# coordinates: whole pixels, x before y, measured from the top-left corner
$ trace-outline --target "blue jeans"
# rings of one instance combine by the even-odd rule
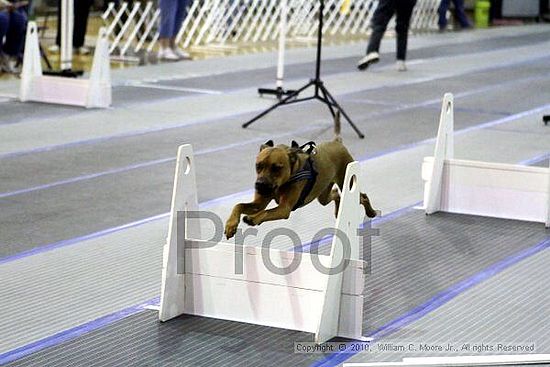
[[[464,11],[464,0],[452,0],[454,4],[455,10],[455,16],[460,24],[462,28],[467,28],[472,27]],[[446,14],[451,2],[451,0],[441,0],[441,2],[438,11],[439,15],[439,19],[438,24],[440,29],[444,29],[447,25]]]
[[[160,31],[159,38],[174,38],[177,34],[187,14],[187,8],[190,0],[159,0],[160,14]]]
[[[26,31],[27,17],[23,10],[16,10],[12,11],[0,11],[0,53],[4,53],[11,56],[19,56],[21,53]],[[5,42],[3,42],[4,36],[5,38]]]

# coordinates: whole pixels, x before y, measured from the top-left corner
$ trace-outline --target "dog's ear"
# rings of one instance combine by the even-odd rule
[[[290,164],[291,172],[293,171],[294,166],[298,159],[298,149],[289,149],[288,154]]]
[[[291,144],[291,148],[299,148],[299,144],[294,140],[292,140]]]
[[[261,145],[260,150],[261,151],[266,148],[271,147],[275,146],[274,145],[274,144],[273,140],[270,140],[265,143]]]

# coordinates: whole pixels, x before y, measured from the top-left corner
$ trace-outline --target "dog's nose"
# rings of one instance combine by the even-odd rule
[[[256,191],[261,194],[267,194],[271,192],[273,187],[272,186],[272,185],[267,182],[262,180],[258,180],[257,182],[256,180],[255,187]]]

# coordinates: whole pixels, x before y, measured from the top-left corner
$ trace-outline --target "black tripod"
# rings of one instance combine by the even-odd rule
[[[324,0],[319,0],[320,4],[318,24],[316,69],[315,78],[310,80],[306,85],[292,92],[287,96],[271,107],[261,113],[242,125],[243,129],[247,127],[276,108],[283,105],[316,99],[327,105],[334,119],[335,116],[335,109],[339,110],[361,139],[364,138],[364,134],[360,131],[343,109],[337,102],[324,85],[324,84],[320,77],[322,38],[324,4]],[[314,95],[309,97],[297,98],[299,94],[311,86],[315,87]]]

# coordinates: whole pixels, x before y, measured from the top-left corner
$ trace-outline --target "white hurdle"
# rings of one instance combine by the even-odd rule
[[[440,211],[537,222],[545,223],[546,227],[550,227],[550,168],[454,159],[453,154],[453,95],[448,93],[444,96],[434,157],[425,157],[422,167],[422,177],[425,183],[424,190],[424,208],[427,215]]]
[[[89,108],[107,108],[111,103],[111,86],[109,52],[107,34],[105,28],[100,28],[89,80],[64,77],[43,75],[36,23],[28,22],[24,58],[20,86],[20,98],[21,102],[30,101],[81,106]]]
[[[159,319],[166,322],[182,313],[313,333],[315,342],[322,343],[336,336],[362,340],[362,326],[364,275],[364,262],[360,260],[359,236],[356,232],[363,220],[363,210],[359,203],[360,165],[356,161],[347,166],[345,189],[342,194],[336,229],[346,236],[351,248],[348,265],[343,272],[327,273],[318,271],[314,264],[316,260],[326,268],[333,268],[343,260],[344,253],[338,236],[334,236],[330,255],[319,255],[252,246],[244,246],[227,243],[200,240],[200,227],[197,219],[186,219],[184,228],[178,228],[177,212],[198,210],[197,194],[195,180],[195,164],[191,144],[179,147],[167,242],[164,248]],[[288,274],[281,274],[271,271],[263,261],[268,255],[274,267],[285,268],[300,258],[298,269]],[[242,257],[242,272],[236,272],[234,264],[236,256]],[[177,241],[178,229],[181,234]]]

